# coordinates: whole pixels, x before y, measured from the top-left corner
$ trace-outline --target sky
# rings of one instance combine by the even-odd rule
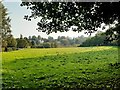
[[[42,37],[47,38],[49,36],[53,36],[51,37],[57,38],[59,36],[68,36],[74,38],[72,37],[77,37],[82,35],[87,36],[89,36],[83,33],[85,32],[79,32],[81,33],[70,31],[66,32],[62,32],[54,33],[47,35],[48,34],[41,32],[39,32],[36,30],[37,26],[37,22],[39,21],[39,17],[38,19],[32,19],[32,21],[28,21],[24,19],[24,15],[30,15],[30,10],[27,10],[26,7],[21,7],[20,5],[21,1],[19,0],[4,0],[3,3],[4,5],[8,10],[9,15],[11,19],[11,28],[13,36],[16,38],[20,37],[20,34],[22,34],[24,38],[25,37],[36,35],[36,36],[39,35]]]

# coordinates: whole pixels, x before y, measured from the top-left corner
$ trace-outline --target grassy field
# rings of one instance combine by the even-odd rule
[[[118,72],[120,69],[120,63],[118,63],[118,48],[116,47],[107,47],[104,46],[100,47],[93,47],[73,48],[61,48],[41,49],[25,49],[16,51],[8,52],[3,52],[2,55],[2,71],[3,89],[14,88],[27,88],[40,89],[42,90],[46,88],[47,90],[50,89],[60,90],[65,89],[76,89],[82,88],[86,89],[91,88],[120,88],[120,73]]]

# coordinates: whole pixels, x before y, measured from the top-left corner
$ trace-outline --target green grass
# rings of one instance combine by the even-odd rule
[[[62,48],[42,49],[25,49],[17,51],[9,52],[3,52],[2,55],[2,76],[3,84],[2,84],[4,89],[13,88],[30,88],[45,89],[43,88],[50,89],[67,89],[72,88],[70,89],[87,88],[104,88],[102,87],[109,88],[119,88],[120,82],[120,76],[119,78],[120,73],[118,72],[120,69],[120,65],[118,62],[118,49],[115,47],[106,47],[102,46],[104,47],[94,47],[74,48]]]

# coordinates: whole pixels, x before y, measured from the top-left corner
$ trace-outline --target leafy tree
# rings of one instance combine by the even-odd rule
[[[49,36],[48,38],[49,42],[52,42],[53,41],[53,37]]]
[[[17,42],[15,38],[11,35],[12,36],[7,37],[7,47],[16,47],[17,46]]]
[[[43,47],[46,48],[51,48],[51,44],[48,42],[44,43],[43,42]]]
[[[0,21],[3,21],[1,22],[0,23],[0,27],[2,34],[1,32],[2,40],[4,40],[8,37],[7,36],[11,34],[11,27],[10,22],[11,20],[9,16],[8,15],[7,8],[5,8],[5,7],[2,3],[0,0],[0,13],[1,11],[0,17],[3,17],[1,18],[0,19],[3,19],[1,20]]]
[[[20,39],[23,39],[23,35],[21,33],[20,35]]]
[[[36,41],[36,45],[39,45],[40,44],[40,40],[37,39]]]
[[[41,36],[39,34],[37,38],[39,39],[37,40],[41,40]]]
[[[36,43],[33,39],[31,43],[32,47],[35,47],[36,45]]]
[[[51,48],[54,48],[54,44],[55,43],[51,42]]]
[[[51,43],[51,48],[57,48],[58,46],[56,41],[52,42]]]
[[[30,41],[27,37],[24,37],[24,38],[28,43],[29,46],[33,46],[32,45]]]
[[[7,44],[8,46],[7,41],[8,40],[6,40],[9,35],[11,35],[11,27],[10,22],[11,20],[9,16],[8,15],[7,8],[5,8],[5,7],[0,0],[0,18],[1,16],[0,21],[0,30],[1,34],[0,32],[0,38],[2,43],[2,47],[6,47],[6,51],[7,49]],[[1,40],[1,38],[2,38],[2,39]]]
[[[120,25],[119,25],[115,27],[112,27],[106,31],[107,39],[108,41],[112,42],[113,41],[117,41],[119,47],[120,45]]]
[[[108,25],[115,24],[117,27],[120,23],[120,11],[119,13],[120,7],[120,2],[105,2],[107,3],[99,2],[51,2],[33,2],[36,0],[32,0],[32,2],[23,2],[22,1],[21,6],[26,6],[28,7],[26,8],[31,10],[31,15],[27,15],[26,14],[25,19],[30,21],[33,18],[37,19],[35,18],[41,17],[41,19],[38,23],[38,28],[36,28],[40,31],[45,32],[48,34],[54,32],[61,31],[59,32],[69,31],[69,27],[70,28],[73,26],[77,26],[77,28],[73,28],[72,30],[74,31],[78,31],[79,32],[83,30],[87,30],[85,32],[90,34],[98,30],[99,27],[101,27],[101,24],[104,23],[106,24],[104,25]],[[120,36],[120,31],[118,31],[117,32]],[[117,23],[114,22],[117,21]],[[105,29],[104,26],[103,29]]]
[[[6,40],[2,40],[2,47],[7,47],[7,41]]]
[[[27,37],[29,38],[29,40],[33,39],[30,37],[32,36]]]
[[[36,47],[36,46],[40,45],[41,36],[40,38],[39,34],[37,38],[34,34],[32,37],[32,38],[29,36],[30,39],[29,39],[32,45],[32,47]]]
[[[45,42],[49,42],[49,40],[45,38],[43,38],[41,39]]]
[[[20,48],[27,48],[29,44],[28,43],[25,39],[16,39],[17,41],[17,47]]]
[[[57,42],[55,40],[54,44],[54,48],[57,48],[58,46]]]
[[[88,38],[88,39],[79,46],[97,46],[110,45],[116,45],[114,46],[118,45],[116,40],[114,40],[111,42],[107,41],[107,35],[106,34],[102,32],[99,32],[93,37]]]
[[[36,40],[37,38],[34,34],[32,37],[32,40]]]
[[[67,46],[71,45],[70,44],[68,40],[66,39],[62,39],[61,41],[62,45]]]
[[[75,38],[75,42],[76,44],[80,44],[80,38]]]

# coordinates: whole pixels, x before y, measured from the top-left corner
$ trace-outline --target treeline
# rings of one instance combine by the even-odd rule
[[[117,46],[118,45],[118,41],[116,40],[114,40],[108,41],[108,35],[106,35],[106,32],[100,32],[102,31],[99,32],[93,37],[86,38],[88,39],[79,46],[83,46],[86,47],[91,46]],[[113,37],[114,37],[114,36],[113,35]]]
[[[4,51],[19,50],[17,49],[26,48],[50,48],[65,47],[78,46],[84,42],[87,38],[87,37],[82,36],[84,35],[74,38],[73,38],[66,36],[68,37],[62,36],[58,36],[58,38],[56,39],[52,38],[54,37],[49,36],[48,38],[44,38],[40,36],[41,35],[35,36],[35,35],[27,37],[23,37],[23,35],[19,35],[21,36],[18,38],[14,38],[13,35],[8,35],[6,39],[4,39],[3,43],[2,41],[2,46],[4,49]]]
[[[11,35],[7,35],[7,38],[4,39],[2,43],[3,50],[6,51],[18,50],[24,48],[50,48],[65,47],[74,47],[78,46],[79,48],[79,46],[83,47],[94,46],[116,46],[118,45],[117,40],[112,40],[111,42],[107,41],[107,37],[106,33],[100,32],[99,32],[93,37],[85,37],[82,35],[78,37],[74,38],[62,36],[58,36],[58,38],[56,39],[52,38],[54,37],[49,36],[48,38],[44,38],[40,36],[41,35],[35,36],[35,35],[27,37],[23,37],[23,35],[19,35],[21,36],[19,38],[15,38]]]
[[[58,36],[58,38],[56,39],[52,38],[54,37],[49,36],[48,38],[44,38],[39,35],[37,36],[35,36],[23,37],[21,34],[19,38],[14,38],[12,34],[11,35],[12,30],[11,32],[11,26],[10,22],[11,20],[9,16],[8,15],[7,8],[5,8],[3,4],[0,1],[1,6],[0,10],[3,11],[1,15],[2,19],[1,31],[0,37],[1,41],[0,39],[0,45],[2,45],[2,51],[8,51],[24,48],[54,48],[61,47],[78,46],[99,46],[114,45],[114,46],[118,45],[117,40],[119,40],[119,36],[118,32],[120,27],[119,27],[115,29],[111,29],[107,31],[111,31],[112,33],[116,32],[116,34],[112,34],[108,32],[108,34],[99,32],[100,33],[98,33],[93,37],[84,37],[83,35],[79,37],[75,38],[73,38],[62,36]],[[110,42],[106,40],[109,40],[106,38],[111,37],[109,38],[110,40],[111,38]],[[115,40],[116,39],[111,39],[112,38],[118,38]]]
[[[50,48],[65,47],[74,46],[82,44],[82,42],[84,42],[87,38],[83,36],[84,35],[74,38],[73,38],[66,36],[68,37],[62,36],[58,36],[58,38],[56,39],[52,38],[54,37],[49,36],[48,38],[44,38],[40,36],[41,35],[35,36],[35,35],[27,37],[23,37],[22,35],[19,36],[21,37],[16,39],[18,44],[17,47],[20,48],[24,48],[28,47],[35,48]],[[25,45],[25,40],[27,42]],[[20,42],[18,41],[23,40]]]

